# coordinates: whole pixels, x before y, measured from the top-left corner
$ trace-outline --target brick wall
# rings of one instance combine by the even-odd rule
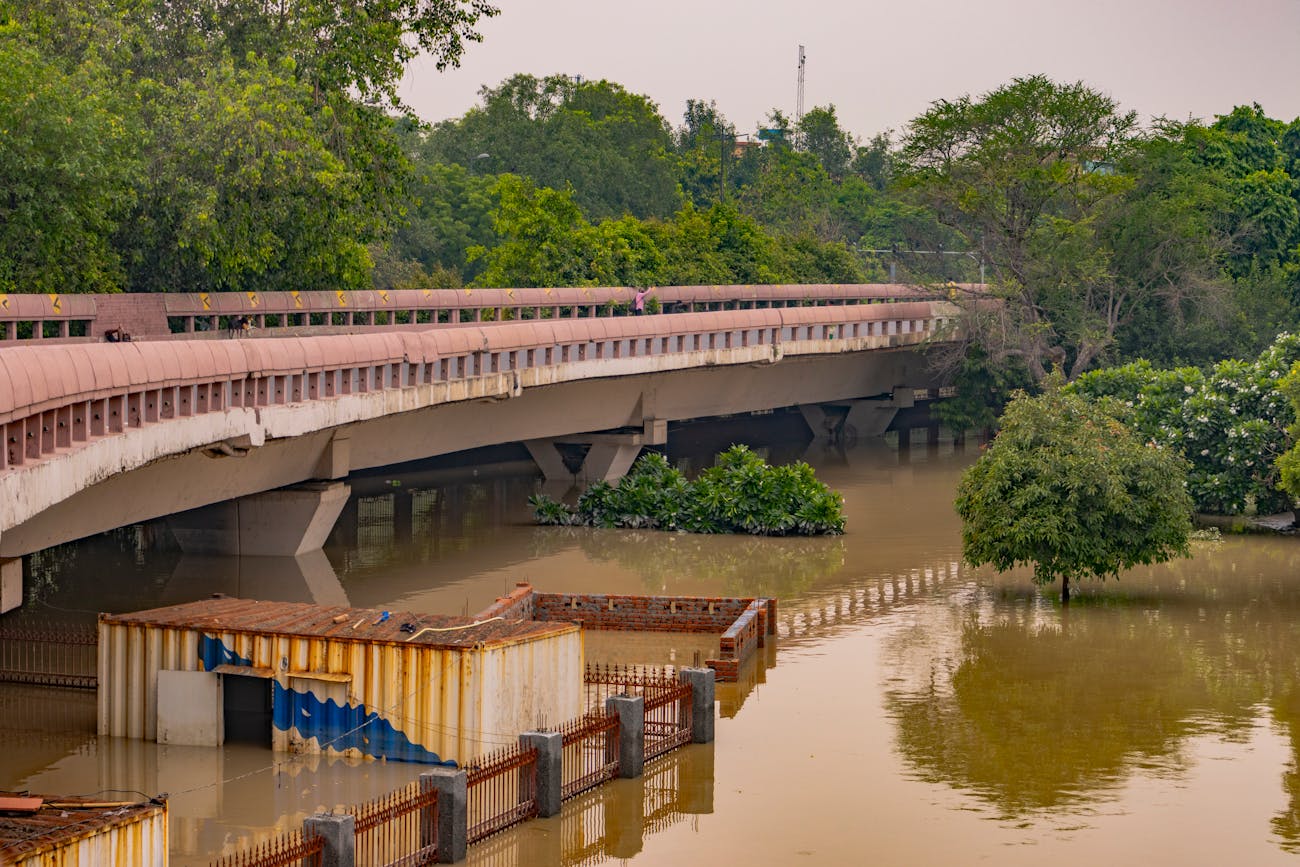
[[[489,607],[474,616],[480,620],[495,617],[516,620],[575,622],[587,629],[708,633],[719,634],[719,659],[705,660],[719,682],[736,682],[740,670],[757,648],[765,645],[767,635],[775,635],[776,599],[750,598],[537,593],[528,582],[520,582],[509,595],[500,597]]]
[[[526,582],[518,582],[516,588],[508,596],[498,597],[492,605],[475,615],[475,620],[482,620],[497,617],[502,617],[507,620],[523,620],[546,619],[534,617],[534,606],[535,594],[531,585]]]
[[[577,622],[590,629],[723,633],[753,600],[747,598],[703,597],[679,597],[601,594],[558,594],[536,593],[533,598],[533,618],[543,621],[549,620]]]

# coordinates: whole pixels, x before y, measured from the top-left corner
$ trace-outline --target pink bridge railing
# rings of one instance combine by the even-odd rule
[[[349,395],[469,380],[514,372],[520,387],[568,378],[589,378],[640,372],[616,360],[678,356],[669,367],[726,363],[726,349],[737,363],[786,355],[852,351],[922,343],[955,316],[946,302],[919,302],[807,307],[597,319],[557,319],[426,330],[260,340],[228,339],[102,344],[28,344],[0,350],[0,474],[80,446],[92,440],[175,419],[207,413],[335,399]]]
[[[183,339],[194,336],[219,337],[243,317],[254,329],[274,331],[275,337],[301,328],[312,334],[377,329],[423,329],[430,325],[630,315],[635,287],[584,287],[433,290],[101,294],[0,294],[0,341],[55,340],[62,342],[103,342],[108,331],[123,331],[134,339]],[[898,284],[816,284],[812,285],[745,285],[656,287],[650,295],[669,313],[941,299],[954,286],[935,288]],[[980,291],[976,285],[962,284],[962,291]]]

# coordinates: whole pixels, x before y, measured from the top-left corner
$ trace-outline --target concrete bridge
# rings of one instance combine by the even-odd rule
[[[852,424],[862,436],[882,432],[899,405],[910,405],[912,390],[938,387],[922,355],[933,342],[950,339],[957,309],[941,300],[896,301],[866,292],[852,304],[852,287],[794,287],[785,298],[768,298],[769,306],[652,316],[534,318],[522,321],[432,324],[398,329],[275,339],[170,339],[125,342],[22,340],[0,351],[0,573],[4,575],[1,611],[21,602],[21,555],[122,525],[176,513],[172,528],[187,552],[294,555],[319,548],[346,500],[348,472],[504,442],[524,441],[548,478],[575,480],[554,445],[577,441],[591,446],[576,479],[615,478],[624,473],[644,445],[664,443],[668,421],[799,405],[815,430],[829,422]],[[743,288],[722,302],[747,303],[742,296]],[[800,293],[805,306],[783,306]],[[817,304],[823,290],[833,303]]]

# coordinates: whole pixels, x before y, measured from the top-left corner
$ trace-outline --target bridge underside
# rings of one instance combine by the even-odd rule
[[[898,387],[934,388],[937,384],[917,348],[786,358],[776,363],[749,363],[582,380],[525,388],[512,394],[435,405],[360,422],[216,450],[199,449],[160,459],[86,488],[0,534],[0,558],[11,558],[128,524],[317,479],[343,478],[349,471],[388,465],[499,443],[551,439],[622,428],[656,429],[656,423],[810,404],[829,403],[886,394]]]

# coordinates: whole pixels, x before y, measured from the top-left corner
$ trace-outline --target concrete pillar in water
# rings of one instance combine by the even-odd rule
[[[714,740],[715,728],[715,672],[708,668],[683,668],[678,673],[679,680],[691,684],[692,690],[692,743],[701,744],[710,743]]]
[[[0,614],[15,609],[21,606],[23,598],[23,584],[22,561],[21,557],[12,559],[0,559]]]
[[[572,483],[574,475],[565,464],[559,452],[556,448],[554,440],[549,439],[525,440],[524,445],[547,481],[565,481]]]
[[[613,696],[606,699],[606,710],[617,714],[619,718],[619,776],[626,779],[640,777],[644,769],[644,699],[640,696]]]
[[[468,822],[467,777],[465,771],[453,768],[436,768],[420,775],[420,781],[438,789],[438,821],[436,862],[441,863],[454,863],[465,859],[467,850]]]
[[[528,732],[520,735],[520,742],[525,746],[533,746],[539,749],[536,768],[537,780],[537,801],[540,818],[547,818],[561,813],[563,776],[563,734],[558,732]]]
[[[598,481],[616,482],[626,474],[640,454],[642,447],[638,437],[636,443],[619,443],[600,441],[593,443],[577,476],[578,482],[587,483]]]
[[[311,482],[252,495],[173,515],[167,521],[184,553],[253,556],[293,556],[320,549],[348,499],[350,488],[345,482]]]
[[[320,863],[321,867],[356,867],[355,840],[355,817],[349,814],[334,814],[318,814],[304,819],[304,836],[313,835],[323,838],[324,846]]]

